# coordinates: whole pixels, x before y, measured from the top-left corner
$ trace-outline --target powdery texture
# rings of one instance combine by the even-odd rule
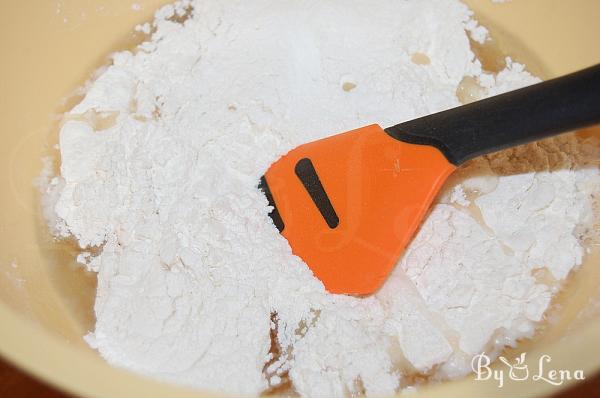
[[[111,65],[91,84],[84,99],[67,115],[60,133],[61,171],[47,186],[52,207],[52,228],[59,237],[73,236],[84,249],[101,245],[98,256],[84,253],[78,259],[98,274],[95,329],[87,339],[111,363],[164,380],[231,393],[257,394],[290,378],[296,391],[305,396],[334,396],[391,393],[410,383],[403,375],[422,373],[441,379],[469,373],[471,356],[483,350],[493,351],[531,333],[550,302],[552,285],[538,281],[532,272],[546,267],[558,282],[582,261],[583,250],[573,232],[591,219],[590,191],[600,183],[597,169],[571,159],[589,145],[570,135],[472,162],[453,179],[383,289],[368,299],[330,295],[272,226],[265,197],[255,187],[268,165],[297,144],[372,123],[388,125],[458,105],[456,90],[464,76],[475,76],[486,96],[536,82],[519,64],[511,64],[497,76],[484,73],[470,49],[466,29],[484,41],[485,32],[471,18],[471,12],[458,1],[216,1],[178,2],[157,12],[152,37],[135,51],[114,54]],[[278,359],[271,355],[270,328],[277,328]],[[416,52],[428,55],[430,65],[416,65],[410,58]],[[513,162],[526,166],[519,174],[509,171]],[[553,166],[543,159],[562,158]]]

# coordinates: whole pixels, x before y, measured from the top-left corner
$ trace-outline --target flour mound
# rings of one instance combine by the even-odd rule
[[[255,186],[271,162],[298,144],[372,123],[386,126],[461,104],[455,93],[465,75],[477,80],[483,97],[537,82],[521,65],[510,63],[498,76],[484,72],[469,46],[469,33],[482,43],[488,33],[472,19],[472,13],[459,1],[226,1],[180,1],[158,11],[154,23],[139,28],[153,35],[134,52],[114,53],[111,65],[91,83],[84,99],[67,114],[60,132],[61,174],[50,181],[52,229],[59,237],[74,237],[83,249],[96,248],[97,256],[86,252],[78,258],[98,274],[95,330],[86,338],[110,363],[167,381],[231,393],[254,394],[289,383],[302,396],[331,397],[352,394],[390,394],[410,384],[410,375],[423,374],[440,379],[468,374],[471,356],[484,350],[491,352],[533,333],[559,283],[581,262],[584,251],[575,234],[591,222],[591,191],[600,184],[599,170],[574,156],[591,145],[570,135],[474,161],[452,180],[382,290],[368,298],[329,295],[270,222],[268,202]],[[415,53],[425,54],[430,62],[418,65],[410,60]],[[554,280],[540,280],[535,273],[545,268]],[[514,162],[525,166],[517,173],[509,169]]]

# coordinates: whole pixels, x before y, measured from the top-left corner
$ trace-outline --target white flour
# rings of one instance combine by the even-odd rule
[[[560,281],[581,262],[584,251],[577,238],[592,221],[590,192],[600,184],[597,168],[585,165],[591,146],[569,135],[474,161],[454,177],[382,291],[366,299],[329,295],[270,222],[266,199],[255,187],[268,165],[297,144],[371,123],[385,126],[458,105],[457,88],[464,76],[473,76],[487,96],[536,82],[520,65],[510,63],[498,76],[484,73],[470,49],[466,27],[478,42],[488,34],[471,19],[471,12],[458,1],[227,1],[205,0],[164,7],[157,12],[151,40],[141,45],[136,53],[115,53],[112,64],[90,84],[85,99],[68,114],[60,133],[61,175],[51,180],[46,190],[53,201],[53,230],[59,237],[73,236],[83,248],[102,246],[97,256],[84,252],[78,259],[98,274],[95,329],[87,341],[113,364],[168,381],[232,393],[257,394],[290,378],[296,391],[305,396],[329,397],[355,393],[387,394],[407,386],[410,374],[425,373],[439,379],[467,374],[471,356],[484,350],[493,351],[533,333]],[[277,328],[278,358],[270,354],[270,328]],[[423,63],[410,61],[417,52]]]

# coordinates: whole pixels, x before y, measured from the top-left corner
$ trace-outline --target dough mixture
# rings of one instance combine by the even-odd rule
[[[260,177],[275,159],[301,143],[376,122],[384,127],[461,104],[457,95],[468,81],[471,95],[479,99],[539,81],[522,66],[507,59],[506,68],[498,73],[484,71],[469,43],[485,43],[489,35],[466,6],[456,0],[298,1],[235,1],[201,0],[180,2],[159,9],[154,22],[137,27],[150,35],[137,49],[113,54],[110,64],[89,83],[84,99],[66,114],[60,133],[60,175],[50,178],[45,187],[53,234],[76,240],[83,250],[78,260],[98,275],[95,329],[85,338],[109,363],[163,380],[209,390],[257,395],[264,391],[289,390],[306,397],[390,394],[424,379],[441,380],[469,374],[471,358],[484,350],[494,356],[505,346],[532,335],[564,279],[581,263],[585,252],[582,242],[594,229],[593,193],[600,184],[597,144],[571,134],[510,150],[470,162],[451,179],[389,280],[377,294],[364,298],[328,294],[271,223],[266,197],[256,188]]]

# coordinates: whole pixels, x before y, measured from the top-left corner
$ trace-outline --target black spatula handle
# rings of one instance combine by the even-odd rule
[[[455,165],[459,165],[472,158],[509,147],[533,141],[572,130],[600,123],[600,64],[575,73],[438,113],[396,125],[385,130],[388,134],[397,139],[409,143],[431,145],[441,150],[449,161]]]

